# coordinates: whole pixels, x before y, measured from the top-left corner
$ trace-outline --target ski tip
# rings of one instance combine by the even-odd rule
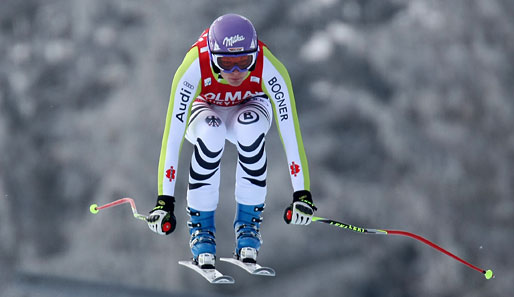
[[[262,267],[257,269],[251,274],[262,276],[268,276],[272,277],[276,275],[275,271],[271,268],[267,267]]]
[[[218,277],[210,282],[213,284],[234,284],[235,282],[234,278],[231,277],[231,276],[223,275],[225,276]]]
[[[96,204],[92,204],[89,209],[92,214],[96,214],[100,211],[97,209],[98,205]]]
[[[495,278],[495,277],[492,270],[489,269],[489,270],[484,271],[483,273],[486,279],[488,280],[494,278]]]

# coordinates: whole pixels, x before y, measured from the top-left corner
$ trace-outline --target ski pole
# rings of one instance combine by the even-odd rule
[[[409,232],[398,230],[372,229],[364,228],[345,223],[330,219],[319,217],[313,216],[312,219],[313,222],[319,222],[324,223],[338,227],[343,229],[347,229],[358,233],[365,234],[392,235],[397,235],[409,237],[419,241],[449,256],[471,268],[477,271],[482,273],[488,280],[495,277],[491,269],[485,270],[478,267],[466,261],[434,243],[416,234]],[[287,221],[291,222],[292,213],[291,209],[287,207],[284,217]]]
[[[99,206],[95,204],[90,205],[90,212],[94,214],[97,214],[100,210],[116,206],[127,203],[129,203],[131,207],[133,215],[136,218],[147,222],[148,221],[148,217],[144,215],[137,212],[137,209],[134,200],[131,198],[123,198],[119,199],[101,206]],[[162,229],[165,232],[169,231],[172,227],[170,222],[163,222]]]

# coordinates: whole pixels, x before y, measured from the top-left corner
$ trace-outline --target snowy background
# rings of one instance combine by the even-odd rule
[[[514,290],[514,129],[514,1],[506,0],[308,0],[266,1],[0,0],[0,297],[134,296],[382,296],[510,296]],[[185,193],[191,146],[185,142],[178,179],[176,213],[180,226],[172,236],[160,237],[149,231],[145,224],[132,218],[128,205],[104,211],[95,216],[89,213],[89,204],[103,204],[122,197],[134,197],[140,212],[146,213],[156,202],[157,166],[172,76],[192,42],[217,16],[231,11],[251,18],[261,38],[289,70],[293,82],[306,150],[310,165],[313,196],[321,215],[364,227],[408,230],[420,234],[481,268],[492,268],[498,277],[488,282],[477,272],[410,238],[362,235],[321,224],[299,227],[285,225],[281,216],[292,195],[285,156],[274,126],[267,137],[269,192],[262,230],[264,241],[259,260],[277,270],[277,278],[256,278],[220,262],[219,268],[237,279],[234,286],[212,286],[176,262],[190,257],[185,208]],[[222,162],[222,192],[217,217],[219,256],[230,256],[233,248],[235,148],[229,144]]]

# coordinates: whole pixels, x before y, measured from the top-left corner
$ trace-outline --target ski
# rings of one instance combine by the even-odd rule
[[[233,264],[243,269],[249,273],[254,275],[267,276],[275,276],[275,270],[269,267],[263,267],[256,263],[246,263],[234,258],[220,258],[220,260],[229,263]]]
[[[193,270],[201,275],[208,281],[212,284],[234,284],[235,282],[234,278],[228,275],[225,275],[215,269],[203,269],[191,261],[179,261],[178,263]]]

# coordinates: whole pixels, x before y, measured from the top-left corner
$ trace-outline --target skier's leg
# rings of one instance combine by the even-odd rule
[[[249,205],[255,205],[264,203],[267,188],[266,187],[267,165],[265,146],[265,137],[271,125],[272,117],[272,111],[271,104],[267,98],[255,97],[240,106],[240,107],[233,117],[231,117],[227,132],[230,140],[234,142],[237,148],[238,154],[238,162],[236,172],[236,179],[235,196],[238,203]]]
[[[236,254],[242,261],[255,261],[257,252],[261,244],[261,238],[259,230],[261,220],[260,215],[263,209],[267,189],[266,186],[267,164],[265,148],[265,136],[271,126],[272,116],[271,104],[268,99],[256,97],[243,104],[233,118],[229,126],[229,137],[233,134],[238,152],[238,162],[236,172],[236,182],[235,193],[237,204],[237,210],[234,225],[236,236]]]
[[[226,139],[226,126],[220,115],[207,103],[198,101],[193,103],[189,124],[186,133],[186,137],[194,146],[194,150],[190,165],[189,185],[187,195],[188,206],[201,211],[212,211],[216,209],[219,197],[219,192],[220,172],[219,167]]]
[[[191,217],[189,224],[191,237],[190,245],[194,260],[201,266],[209,267],[214,266],[214,262],[216,251],[214,214],[219,198],[219,192],[220,172],[219,167],[224,147],[226,136],[226,128],[225,124],[218,113],[208,104],[203,102],[195,102],[192,108],[190,120],[186,135],[186,137],[194,146],[194,152],[191,159],[188,191],[187,196],[188,211]]]

